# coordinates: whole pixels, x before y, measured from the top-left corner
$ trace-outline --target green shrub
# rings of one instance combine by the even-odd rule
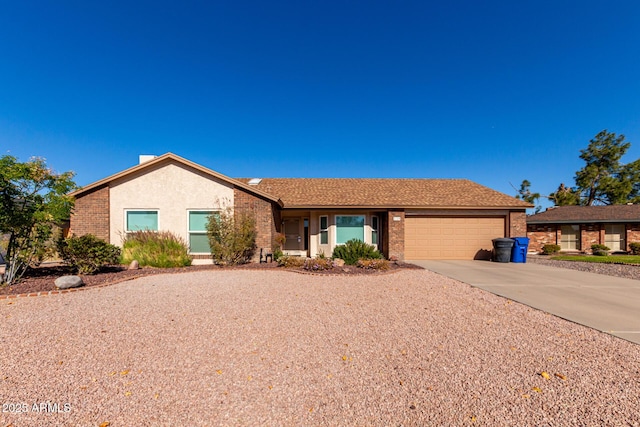
[[[191,258],[188,252],[188,247],[186,243],[183,239],[168,231],[155,232],[146,230],[128,234],[123,245],[121,261],[124,264],[129,264],[132,260],[137,260],[140,266],[148,266],[162,268],[169,268],[182,267],[191,265]]]
[[[81,274],[95,274],[102,266],[118,263],[120,255],[120,248],[90,234],[77,237],[74,236],[66,239],[60,239],[58,243],[58,252],[62,260]]]
[[[255,215],[243,212],[235,213],[229,208],[217,215],[210,216],[207,225],[207,233],[214,263],[221,265],[235,265],[245,263],[250,261],[256,249],[256,236],[257,236]]]
[[[285,255],[284,254],[283,252],[280,248],[276,248],[274,249],[273,250],[273,258],[276,262],[281,258]]]
[[[287,268],[292,268],[303,267],[307,258],[293,256],[283,255],[278,260],[278,265]]]
[[[317,257],[318,258],[310,258],[305,260],[303,267],[305,270],[312,271],[317,271],[332,270],[335,265],[333,259]]]
[[[561,248],[559,245],[553,244],[545,244],[542,248],[542,253],[546,255],[551,255],[559,252]]]
[[[357,267],[365,269],[384,270],[389,270],[390,266],[388,261],[384,259],[361,259],[356,263]]]
[[[631,252],[634,255],[640,255],[640,242],[632,242],[629,244]]]
[[[604,256],[608,255],[608,251],[611,249],[605,245],[601,244],[592,244],[591,248],[593,255],[600,256]]]
[[[232,209],[228,208],[217,215],[211,215],[207,224],[207,234],[213,262],[220,265],[234,265],[243,264],[250,261],[256,249],[256,220],[254,214],[244,213],[234,213]]]
[[[379,259],[383,258],[381,253],[375,249],[375,247],[357,239],[351,239],[343,245],[336,246],[332,254],[332,258],[339,258],[345,261],[345,264],[350,265],[355,265],[359,259]]]

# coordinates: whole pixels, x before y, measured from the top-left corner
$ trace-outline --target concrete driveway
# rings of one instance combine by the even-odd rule
[[[440,274],[560,317],[619,337],[640,345],[640,281],[553,267],[531,263],[498,263],[485,261],[437,260],[424,260],[422,261],[408,261]]]

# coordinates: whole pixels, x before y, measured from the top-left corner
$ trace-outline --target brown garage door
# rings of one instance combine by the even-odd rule
[[[405,258],[409,260],[430,259],[466,259],[485,258],[489,257],[489,252],[482,252],[492,250],[492,239],[499,237],[504,237],[505,229],[505,219],[492,217],[406,217],[405,228]]]

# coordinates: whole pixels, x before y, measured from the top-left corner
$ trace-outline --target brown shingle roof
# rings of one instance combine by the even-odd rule
[[[527,208],[532,206],[525,202],[465,179],[382,179],[360,178],[263,178],[258,185],[250,186],[283,200],[284,208],[339,207],[409,207],[418,208],[422,207],[457,208]],[[238,178],[239,181],[248,182],[248,178]]]
[[[562,206],[551,208],[546,211],[527,217],[527,224],[563,223],[579,223],[602,222],[640,222],[640,205],[609,205],[605,206]]]

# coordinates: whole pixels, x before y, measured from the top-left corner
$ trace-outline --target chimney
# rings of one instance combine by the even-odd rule
[[[142,164],[151,160],[152,160],[158,156],[155,155],[139,155],[139,164]]]

